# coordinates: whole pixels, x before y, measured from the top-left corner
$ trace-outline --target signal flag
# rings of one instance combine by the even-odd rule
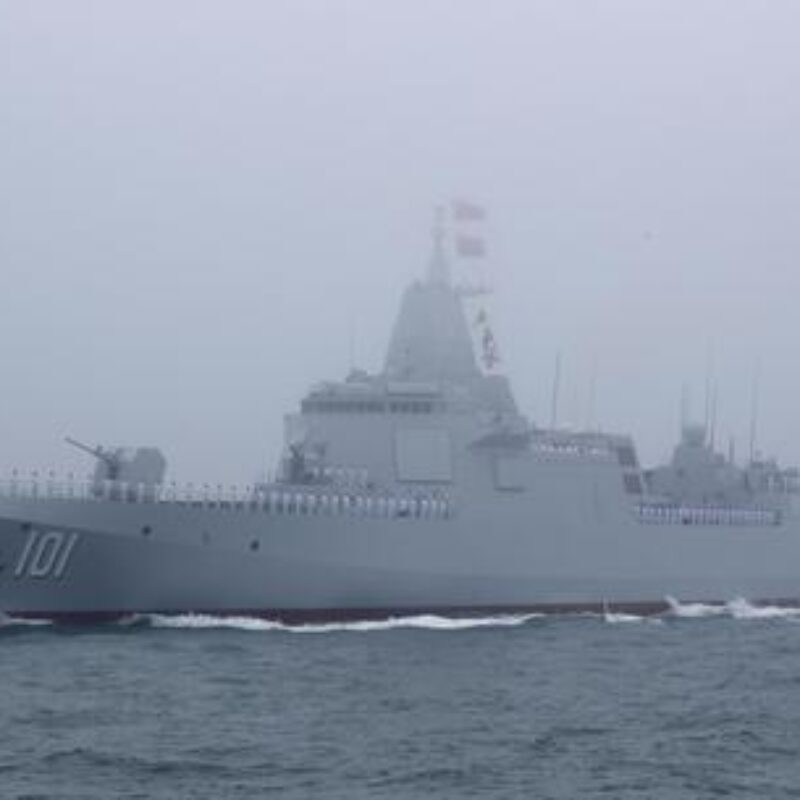
[[[486,256],[486,246],[484,241],[481,237],[462,235],[460,234],[456,236],[456,252],[458,256],[466,258],[482,258]]]
[[[459,222],[469,222],[484,221],[487,216],[485,208],[469,201],[461,200],[454,200],[452,203],[452,213],[455,220]]]

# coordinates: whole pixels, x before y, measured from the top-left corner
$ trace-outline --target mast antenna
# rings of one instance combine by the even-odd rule
[[[704,409],[704,435],[707,443],[711,440],[713,433],[714,420],[713,418],[715,410],[713,407],[716,401],[716,382],[714,378],[714,364],[713,351],[709,345],[706,361],[705,386]]]
[[[561,351],[559,350],[556,355],[551,402],[551,421],[550,425],[551,429],[555,429],[558,421],[558,411],[559,395],[561,375]]]
[[[689,422],[689,408],[690,404],[689,389],[685,380],[681,386],[680,409],[680,419],[681,437]]]
[[[356,342],[355,319],[352,311],[348,320],[348,370],[351,374],[355,369],[356,365],[355,354],[355,340]]]
[[[715,379],[712,384],[710,403],[710,417],[709,424],[710,426],[708,434],[709,442],[711,449],[714,450],[716,442],[716,433],[718,414],[718,384]]]
[[[597,361],[595,357],[592,362],[589,386],[589,393],[587,413],[587,422],[586,427],[589,431],[594,430],[595,422],[596,389],[597,379]]]
[[[760,359],[757,359],[754,366],[754,370],[751,387],[751,403],[750,426],[749,458],[750,462],[754,462],[756,451],[757,423],[758,414],[759,392],[759,387],[761,368],[761,364]]]

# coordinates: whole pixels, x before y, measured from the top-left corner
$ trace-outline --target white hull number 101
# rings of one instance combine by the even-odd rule
[[[58,579],[63,575],[67,567],[74,548],[78,539],[78,533],[67,534],[56,530],[37,531],[31,529],[14,572],[14,577],[49,578]]]

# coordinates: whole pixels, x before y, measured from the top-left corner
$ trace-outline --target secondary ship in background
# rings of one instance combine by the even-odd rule
[[[477,359],[461,293],[451,282],[439,225],[427,276],[406,289],[380,373],[351,372],[344,381],[315,384],[286,421],[286,444],[276,479],[237,494],[198,486],[180,491],[164,481],[165,462],[157,449],[89,449],[97,461],[94,480],[88,485],[14,478],[4,484],[0,498],[0,609],[10,615],[88,622],[147,612],[258,615],[293,621],[430,612],[460,614],[503,609],[663,608],[668,594],[686,600],[726,600],[736,597],[790,601],[800,598],[800,524],[797,471],[762,462],[741,468],[714,452],[703,429],[687,426],[670,465],[643,472],[630,436],[592,432],[576,433],[534,427],[518,410],[508,380],[493,369],[497,359],[494,339],[483,318]]]

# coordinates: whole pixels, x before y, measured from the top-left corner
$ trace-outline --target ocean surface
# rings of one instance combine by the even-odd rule
[[[739,599],[723,607],[678,605],[661,617],[646,619],[615,614],[486,618],[468,621],[426,617],[293,628],[256,620],[199,617],[143,618],[130,623],[79,629],[5,621],[0,628],[0,798],[353,798],[800,798],[800,611],[755,607]]]

